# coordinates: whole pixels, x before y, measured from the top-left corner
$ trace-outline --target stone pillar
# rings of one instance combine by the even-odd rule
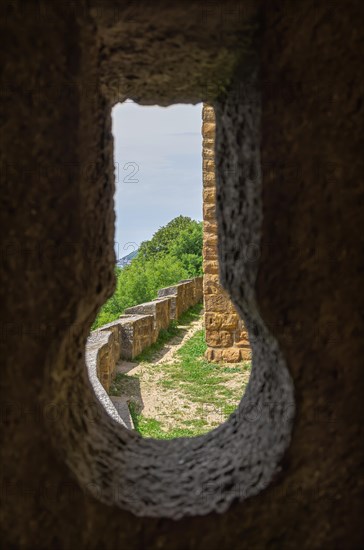
[[[217,243],[216,198],[215,166],[214,159],[215,125],[214,107],[204,104],[203,109],[203,122],[202,126],[203,146],[203,219],[204,223],[203,242],[203,259],[204,277],[203,292],[204,298],[205,318],[206,340],[208,347],[206,354],[207,359],[211,361],[218,361],[235,362],[252,359],[247,332],[232,303],[219,281],[219,273]]]

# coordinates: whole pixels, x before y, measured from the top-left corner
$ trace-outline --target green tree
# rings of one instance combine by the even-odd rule
[[[138,257],[147,260],[154,258],[158,255],[163,254],[168,254],[172,245],[178,238],[181,232],[192,227],[193,225],[198,223],[190,218],[180,215],[172,220],[166,225],[160,228],[149,241],[142,242],[139,248]]]
[[[202,222],[197,222],[187,217],[179,216],[157,231],[150,240],[142,243],[137,255],[128,266],[121,269],[116,267],[117,283],[115,293],[101,308],[92,328],[94,329],[119,317],[124,311],[128,307],[152,300],[157,296],[158,290],[166,286],[170,286],[177,283],[181,280],[202,274]]]
[[[189,227],[181,231],[175,241],[170,245],[170,254],[178,258],[187,272],[189,277],[193,277],[202,275],[202,255],[203,231],[202,222],[193,222]]]

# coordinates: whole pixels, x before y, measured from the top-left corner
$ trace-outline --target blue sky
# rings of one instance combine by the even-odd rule
[[[141,241],[149,239],[156,230],[180,214],[185,215],[197,220],[202,220],[202,160],[201,115],[202,105],[174,105],[169,107],[143,106],[128,101],[114,107],[112,115],[114,140],[114,158],[116,169],[116,188],[115,199],[116,225],[115,229],[116,253],[120,258],[132,251]]]

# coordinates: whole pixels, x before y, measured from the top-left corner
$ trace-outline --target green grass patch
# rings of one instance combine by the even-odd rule
[[[171,430],[166,431],[163,427],[160,421],[151,418],[143,417],[137,410],[135,403],[131,402],[129,406],[130,413],[134,424],[135,430],[143,437],[166,440],[178,437],[192,437],[201,434],[201,429],[206,423],[202,420],[196,419],[189,421],[184,421],[183,424],[187,427],[177,427]]]
[[[193,402],[200,402],[220,405],[222,399],[234,399],[236,393],[225,386],[226,383],[238,373],[243,373],[247,368],[242,365],[227,367],[213,363],[209,363],[204,357],[204,353],[206,349],[205,336],[205,330],[200,330],[178,350],[177,355],[179,361],[174,364],[165,364],[157,368],[162,368],[166,375],[159,383],[166,388],[178,388],[179,391],[183,391],[188,399]]]
[[[156,365],[153,361],[158,352],[173,338],[182,334],[187,326],[201,317],[202,304],[198,304],[189,310],[176,322],[172,322],[167,330],[161,331],[157,342],[138,356],[135,361],[142,364],[144,373],[152,369],[154,373],[159,375],[157,384],[161,390],[161,395],[171,402],[168,417],[150,418],[144,416],[139,404],[133,401],[129,403],[130,412],[136,431],[144,437],[159,439],[170,439],[178,437],[191,437],[200,435],[212,429],[225,420],[234,412],[244,392],[251,366],[249,362],[232,365],[209,363],[203,355],[207,349],[204,330],[197,331],[175,354],[175,362]],[[110,395],[120,395],[121,390],[124,394],[135,395],[135,388],[143,374],[138,375],[117,374],[110,389]],[[174,395],[178,392],[178,405],[174,404]]]
[[[139,378],[136,376],[129,375],[122,373],[117,373],[109,388],[109,396],[119,396],[121,392],[127,393],[129,388],[131,389],[136,381],[139,385]]]
[[[204,353],[207,347],[205,341],[205,330],[199,330],[176,352],[177,362],[172,364],[164,364],[153,367],[155,372],[163,372],[163,376],[158,383],[164,390],[177,390],[180,396],[184,397],[187,403],[199,404],[198,412],[202,418],[183,420],[183,410],[170,411],[170,418],[176,418],[176,427],[171,430],[163,426],[163,422],[155,419],[143,417],[142,413],[138,413],[132,403],[133,412],[132,416],[136,430],[145,437],[150,437],[158,439],[170,439],[176,437],[190,437],[200,435],[211,429],[206,419],[206,415],[211,411],[216,413],[222,423],[235,410],[245,388],[247,377],[241,377],[242,382],[229,388],[228,383],[236,378],[239,373],[242,375],[250,370],[250,363],[244,363],[232,366],[225,366],[220,364],[210,363],[204,358]]]

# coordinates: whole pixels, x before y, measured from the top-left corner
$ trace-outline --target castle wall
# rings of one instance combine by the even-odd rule
[[[218,242],[218,233],[216,215],[216,189],[215,166],[215,119],[214,110],[211,105],[204,104],[202,129],[203,143],[203,220],[204,224],[203,239],[203,263],[204,275],[203,290],[204,298],[206,341],[208,347],[206,354],[207,360],[219,362],[234,362],[251,360],[251,351],[247,331],[242,320],[236,310],[227,293],[222,287],[219,277]]]
[[[104,0],[28,3],[15,0],[4,5],[1,15],[2,157],[1,276],[1,505],[0,528],[4,548],[196,550],[235,548],[296,550],[363,548],[362,430],[363,386],[362,250],[363,138],[362,31],[363,3],[348,0],[339,7],[331,2],[275,0],[259,2],[131,2]],[[216,430],[197,438],[162,441],[142,438],[110,419],[92,390],[85,363],[85,345],[98,309],[114,291],[114,178],[111,107],[129,97],[144,105],[213,102],[216,119],[216,172],[220,278],[252,335],[252,375],[238,411]],[[259,253],[251,260],[244,249],[253,243]]]
[[[172,320],[176,320],[191,307],[202,301],[202,277],[197,277],[190,280],[183,281],[171,287],[160,289],[158,293],[162,296],[152,301],[127,308],[124,313],[117,319],[100,327],[96,330],[91,332],[86,344],[86,365],[92,364],[97,377],[104,389],[108,391],[115,374],[116,363],[119,359],[132,360],[144,350],[156,342],[161,330],[166,329]]]

